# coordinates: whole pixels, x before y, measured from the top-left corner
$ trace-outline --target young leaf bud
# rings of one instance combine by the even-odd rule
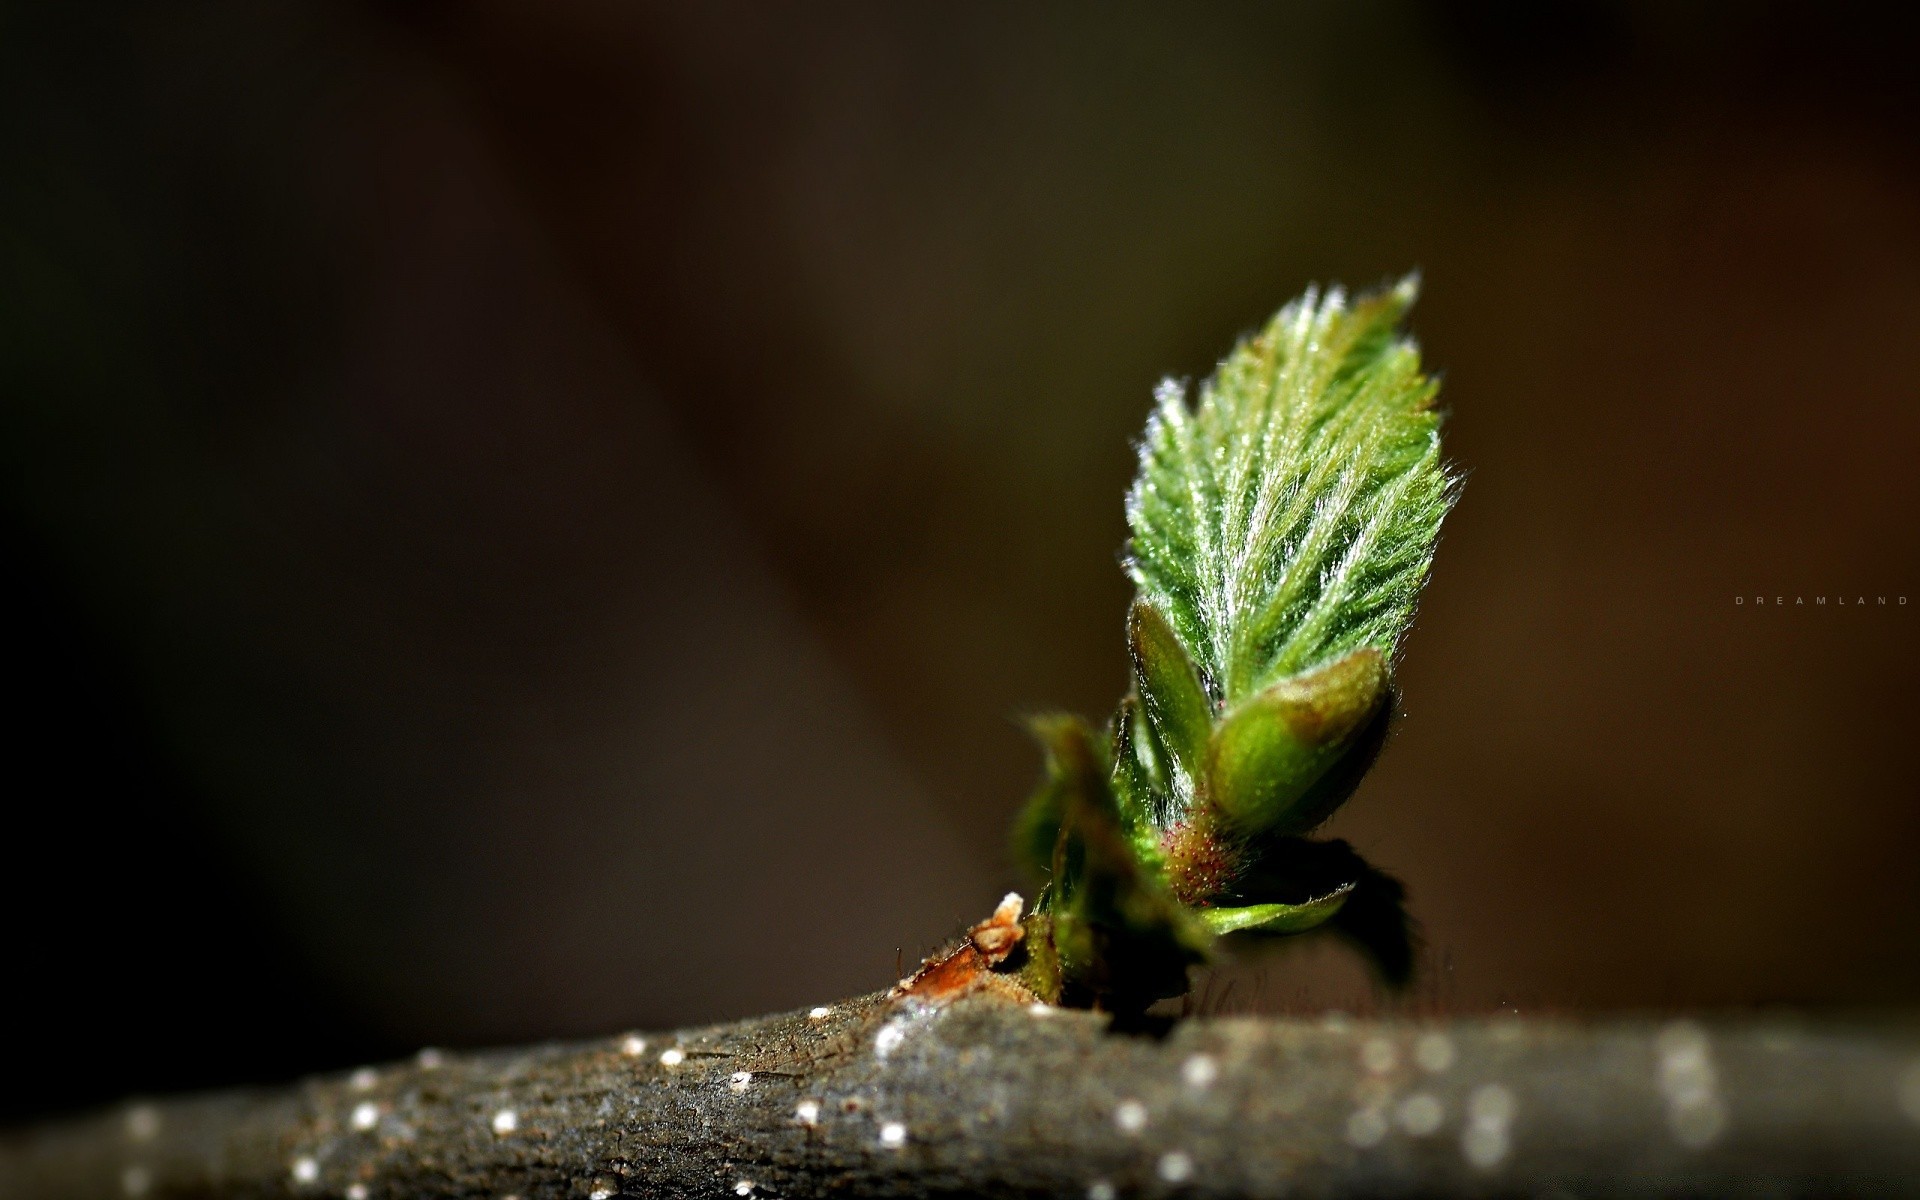
[[[1212,809],[1241,834],[1300,831],[1328,815],[1324,811],[1306,812],[1301,802],[1311,787],[1353,747],[1390,694],[1387,661],[1377,650],[1360,649],[1315,669],[1282,680],[1240,704],[1213,732],[1206,763],[1205,787]]]
[[[1197,777],[1212,726],[1213,708],[1195,666],[1166,618],[1152,604],[1136,599],[1128,614],[1128,640],[1137,690],[1157,740],[1172,758],[1178,771],[1190,781]]]

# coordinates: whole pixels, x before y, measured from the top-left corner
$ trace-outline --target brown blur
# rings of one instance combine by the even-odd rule
[[[16,728],[12,907],[29,929],[15,990],[34,1024],[64,1038],[104,1024],[170,1048],[9,1102],[9,1112],[151,1088],[272,1075],[411,1047],[716,1019],[864,991],[992,907],[1009,876],[1001,836],[1038,763],[1011,717],[1046,706],[1104,713],[1124,687],[1121,496],[1154,380],[1204,374],[1235,337],[1308,284],[1424,272],[1414,324],[1450,409],[1449,452],[1469,476],[1401,673],[1405,714],[1378,770],[1330,830],[1406,881],[1428,945],[1422,1003],[1529,1011],[1689,1005],[1909,1005],[1920,1000],[1920,794],[1911,752],[1920,628],[1920,188],[1912,29],[1843,5],[1316,4],[1243,8],[641,5],[612,0],[358,6],[258,0],[176,9],[19,5],[5,18],[0,387],[16,689],[37,715]],[[1260,964],[1231,1007],[1370,1003],[1352,960],[1314,946]]]

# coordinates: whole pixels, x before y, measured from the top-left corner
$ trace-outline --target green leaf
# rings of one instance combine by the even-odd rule
[[[1390,694],[1384,657],[1373,648],[1362,648],[1313,670],[1283,679],[1237,706],[1213,732],[1205,767],[1206,793],[1212,807],[1242,834],[1305,831],[1328,813],[1302,811],[1311,788],[1354,747]]]
[[[1081,718],[1050,714],[1029,723],[1047,750],[1047,777],[1017,824],[1016,852],[1032,866],[1045,844],[1047,886],[1035,915],[1047,919],[1059,984],[1065,994],[1120,1010],[1134,1010],[1185,989],[1187,967],[1204,959],[1211,940],[1203,924],[1174,900],[1163,883],[1156,855],[1145,855],[1126,829],[1120,803],[1109,783],[1110,770],[1103,738]]]
[[[1097,737],[1084,718],[1072,714],[1050,713],[1029,718],[1026,726],[1045,751],[1044,779],[1015,819],[1012,846],[1015,860],[1037,878],[1048,879],[1053,872],[1057,847],[1073,796],[1088,786],[1087,779],[1106,775],[1106,764],[1100,760]]]
[[[1340,290],[1308,295],[1284,308],[1261,333],[1241,343],[1202,387],[1197,404],[1189,408],[1184,387],[1170,379],[1159,387],[1127,508],[1131,531],[1127,566],[1143,598],[1167,618],[1214,700],[1235,703],[1282,678],[1367,646],[1391,659],[1413,616],[1441,522],[1456,490],[1439,457],[1439,416],[1431,407],[1438,385],[1421,372],[1418,349],[1397,329],[1417,290],[1410,279],[1350,304]]]
[[[1253,847],[1250,865],[1220,902],[1223,907],[1256,907],[1268,904],[1306,905],[1339,892],[1346,896],[1336,914],[1315,929],[1337,935],[1363,952],[1382,983],[1398,989],[1412,977],[1415,938],[1413,924],[1405,908],[1406,892],[1401,882],[1367,862],[1346,841],[1315,841],[1285,836],[1263,838]]]
[[[1390,686],[1371,719],[1351,740],[1341,754],[1291,807],[1284,822],[1270,832],[1284,834],[1299,834],[1312,830],[1333,815],[1353,793],[1378,759],[1392,724],[1395,693]]]
[[[1169,752],[1174,770],[1169,784],[1186,800],[1190,800],[1212,730],[1214,710],[1193,662],[1164,616],[1150,604],[1136,599],[1130,610],[1128,624],[1129,647],[1138,696],[1160,747]]]
[[[1203,924],[1214,934],[1253,933],[1280,935],[1304,932],[1319,926],[1334,918],[1345,904],[1354,886],[1349,884],[1328,895],[1299,904],[1269,903],[1238,907],[1220,907],[1201,910],[1199,914]]]
[[[1113,721],[1110,755],[1112,762],[1111,786],[1124,829],[1143,859],[1157,858],[1162,816],[1160,809],[1171,792],[1171,783],[1164,757],[1139,698],[1131,694],[1123,698]]]

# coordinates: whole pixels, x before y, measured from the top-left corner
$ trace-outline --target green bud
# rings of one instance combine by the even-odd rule
[[[1214,810],[1241,834],[1303,831],[1328,815],[1327,806],[1303,804],[1314,785],[1356,745],[1391,693],[1386,659],[1377,651],[1366,647],[1312,670],[1279,681],[1236,707],[1214,731],[1208,750],[1205,775],[1206,795]]]
[[[1170,624],[1158,609],[1143,600],[1136,600],[1130,609],[1128,623],[1129,646],[1137,690],[1156,739],[1190,781],[1197,777],[1212,726],[1213,708],[1195,666]]]

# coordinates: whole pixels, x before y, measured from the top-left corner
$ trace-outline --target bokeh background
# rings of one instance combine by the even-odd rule
[[[1103,713],[1124,687],[1121,493],[1155,379],[1204,375],[1233,339],[1314,280],[1366,286],[1418,266],[1427,285],[1414,322],[1452,413],[1447,445],[1469,477],[1402,671],[1405,717],[1377,773],[1332,828],[1409,884],[1428,967],[1411,1006],[1573,1012],[1684,1006],[1890,1007],[1920,1002],[1920,797],[1914,758],[1920,601],[1920,117],[1915,18],[1850,3],[797,6],[229,1],[174,5],[14,1],[0,8],[0,412],[7,666],[4,910],[9,1119],[142,1091],[271,1079],[412,1050],[728,1018],[877,988],[1013,885],[1001,837],[1038,764],[1013,717],[1047,706]],[[1338,948],[1306,945],[1204,987],[1222,1008],[1379,1004]]]

